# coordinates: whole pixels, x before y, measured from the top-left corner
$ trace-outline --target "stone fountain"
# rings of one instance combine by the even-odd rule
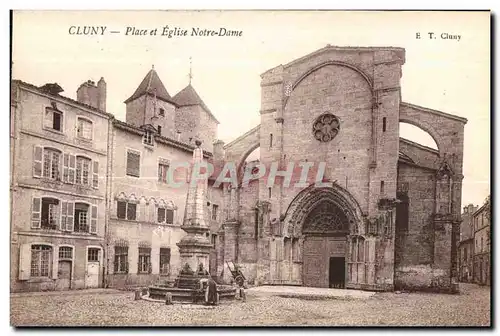
[[[208,181],[208,177],[195,177],[195,180],[191,180],[193,177],[189,177],[189,184],[182,228],[187,234],[181,240],[177,245],[179,250],[182,268],[175,281],[173,287],[158,284],[149,287],[149,298],[164,300],[170,294],[173,302],[204,302],[205,292],[200,290],[200,283],[204,280],[210,277],[208,270],[210,250],[212,245],[206,234],[210,230],[205,220],[204,205]],[[236,291],[232,286],[222,285],[217,285],[217,291],[220,299],[234,299],[236,296]],[[196,147],[193,152],[192,167],[200,167],[203,160],[203,152],[200,141],[195,141]]]

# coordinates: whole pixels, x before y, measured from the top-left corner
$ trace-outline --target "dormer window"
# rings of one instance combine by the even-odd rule
[[[153,146],[153,138],[154,140],[153,133],[151,131],[147,130],[148,131],[145,131],[143,138],[143,143],[146,145]]]
[[[163,108],[159,108],[159,113],[158,111],[159,116],[165,117],[163,116],[165,116],[165,110]]]

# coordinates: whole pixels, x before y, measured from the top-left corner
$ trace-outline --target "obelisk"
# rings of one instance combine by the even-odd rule
[[[203,269],[208,271],[209,267],[209,256],[212,245],[206,234],[210,230],[205,220],[205,216],[204,212],[205,206],[205,196],[207,187],[208,177],[202,175],[201,177],[196,174],[191,174],[188,184],[188,189],[183,224],[181,228],[187,233],[178,244],[181,262],[181,269],[186,267],[186,263],[196,273],[202,263]],[[192,167],[191,171],[194,169],[199,171],[203,158],[203,151],[201,147],[201,141],[197,140],[195,148],[193,152]]]

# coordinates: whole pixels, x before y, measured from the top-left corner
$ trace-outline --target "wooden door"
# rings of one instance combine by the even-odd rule
[[[326,250],[326,237],[315,237],[307,236],[304,241],[303,254],[303,285],[309,287],[319,287],[328,288],[328,260]]]
[[[58,278],[56,282],[56,289],[59,290],[66,290],[70,289],[71,285],[71,276],[72,262],[67,260],[61,260],[60,262],[59,260],[58,271]]]

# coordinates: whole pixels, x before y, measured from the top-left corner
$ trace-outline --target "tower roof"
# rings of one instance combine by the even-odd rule
[[[176,94],[172,99],[174,103],[180,106],[186,106],[199,105],[211,116],[218,122],[215,117],[198,94],[191,84],[190,84]]]
[[[164,100],[168,102],[172,102],[172,99],[158,75],[154,69],[151,69],[148,73],[144,78],[138,87],[135,91],[124,103],[127,103],[140,97],[145,94],[149,94],[154,95],[156,91],[156,97],[160,99]]]

